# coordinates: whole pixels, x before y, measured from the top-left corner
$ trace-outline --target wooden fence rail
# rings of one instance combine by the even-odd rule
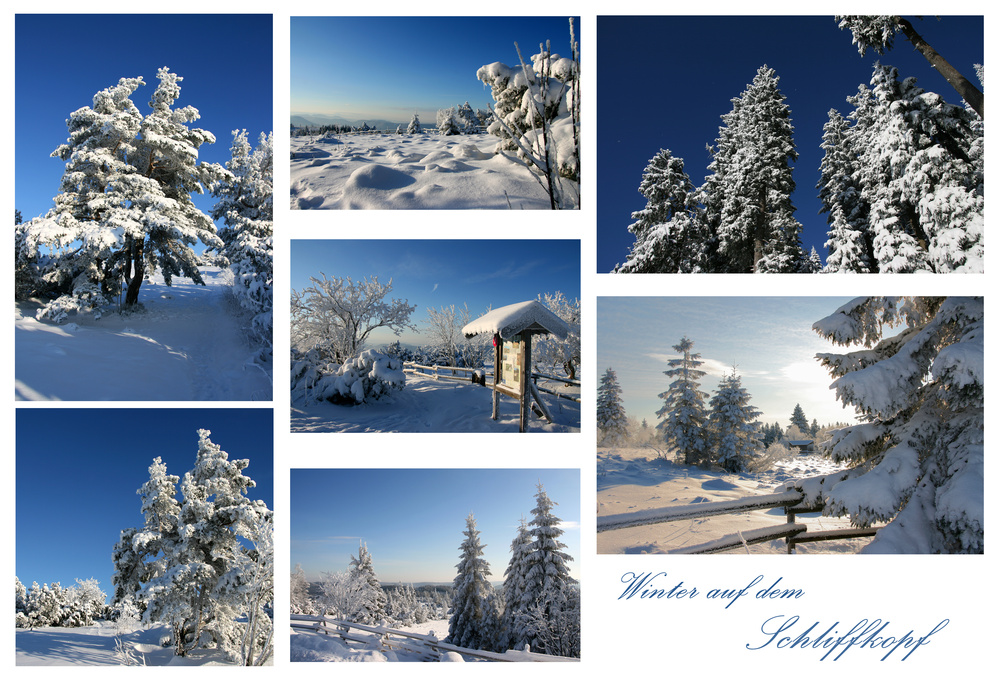
[[[492,372],[484,368],[470,368],[434,365],[424,365],[406,360],[404,364],[404,372],[429,376],[435,379],[440,379],[460,381],[467,381],[487,386],[492,386]],[[566,383],[579,387],[581,382],[556,376],[532,372],[532,379],[538,390],[558,397],[576,402],[582,402],[579,395],[561,393],[555,390],[536,385],[539,379]],[[483,379],[480,383],[475,377],[475,373],[482,373]]]
[[[785,538],[787,553],[793,553],[797,544],[802,543],[873,536],[878,531],[878,527],[819,531],[808,534],[806,525],[794,523],[796,514],[822,511],[822,505],[803,505],[803,493],[794,489],[775,494],[745,497],[733,500],[700,503],[642,510],[631,513],[597,516],[597,533],[601,532],[732,513],[783,508],[786,515],[786,524],[744,531],[694,546],[671,550],[670,553],[714,553]]]
[[[338,637],[348,643],[353,643],[382,652],[391,651],[415,653],[423,661],[438,661],[447,653],[456,653],[479,660],[502,662],[578,662],[580,659],[534,653],[528,648],[522,651],[512,650],[500,653],[469,649],[442,642],[432,633],[425,635],[382,626],[374,627],[336,619],[322,615],[301,615],[291,614],[290,619],[291,628],[301,631],[309,631]]]

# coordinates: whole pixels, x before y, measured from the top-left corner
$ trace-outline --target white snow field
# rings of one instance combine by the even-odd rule
[[[290,637],[290,661],[295,662],[372,662],[421,661],[421,657],[412,653],[391,651],[384,653],[375,649],[366,648],[356,643],[349,644],[341,639],[310,631],[292,629]],[[426,635],[433,631],[438,640],[447,638],[449,630],[449,619],[440,619],[402,628],[407,632]],[[354,635],[362,635],[359,631]]]
[[[494,155],[497,138],[486,134],[440,136],[435,131],[411,135],[383,133],[292,137],[290,141],[291,158],[290,187],[291,209],[550,209],[548,194],[527,169],[506,153]]]
[[[115,624],[111,622],[98,622],[94,625],[74,628],[48,627],[15,630],[16,666],[98,666],[121,665],[122,661],[116,653]],[[131,646],[132,654],[139,663],[149,666],[233,666],[219,650],[196,650],[183,657],[176,656],[171,647],[162,647],[162,640],[171,636],[170,627],[165,624],[155,624],[149,628],[122,635],[122,639]]]
[[[798,454],[776,463],[772,469],[759,474],[734,474],[689,466],[658,458],[649,448],[597,449],[597,507],[599,516],[628,513],[640,510],[737,499],[752,495],[765,495],[781,492],[785,483],[794,479],[827,474],[844,468],[817,453]],[[786,519],[782,508],[775,508],[676,521],[597,533],[598,553],[666,553],[672,550],[698,545],[747,530],[785,525]],[[796,553],[856,553],[871,541],[869,537],[801,544],[796,546]],[[849,518],[824,517],[817,513],[796,515],[796,523],[808,525],[810,531],[851,528]],[[723,552],[737,554],[754,553],[786,554],[786,545],[782,538],[773,541]]]
[[[299,432],[517,432],[519,427],[519,403],[510,397],[500,396],[500,417],[495,422],[492,418],[492,392],[490,388],[469,383],[445,380],[407,373],[405,387],[384,400],[353,406],[344,406],[323,402],[306,405],[296,404],[292,393],[291,431]],[[576,432],[580,430],[580,403],[542,393],[541,397],[553,419],[553,424],[533,415],[529,416],[529,432]],[[579,387],[564,388],[562,383],[539,380],[539,386],[578,397]]]
[[[246,343],[238,323],[228,311],[225,293],[230,274],[214,267],[201,268],[206,283],[204,287],[178,277],[167,287],[159,275],[144,283],[139,294],[145,311],[123,316],[111,312],[96,320],[92,315],[73,316],[61,324],[34,319],[37,304],[20,302],[15,305],[15,396],[17,400],[103,401],[110,400],[201,401],[236,400],[271,400],[271,377],[252,361],[253,349]]]

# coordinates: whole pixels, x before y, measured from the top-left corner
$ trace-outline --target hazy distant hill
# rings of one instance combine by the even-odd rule
[[[299,127],[329,125],[334,124],[341,125],[360,126],[365,123],[371,128],[394,131],[401,124],[405,125],[409,123],[401,123],[378,119],[366,119],[352,120],[336,114],[297,114],[291,116],[290,121],[293,126]]]

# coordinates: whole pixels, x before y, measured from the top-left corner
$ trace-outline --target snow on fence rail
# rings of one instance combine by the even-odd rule
[[[440,379],[460,381],[467,381],[491,387],[492,373],[482,368],[470,368],[434,365],[424,365],[406,360],[404,364],[404,372],[429,376],[435,379]],[[579,387],[582,382],[551,375],[533,372],[531,376],[538,390],[562,398],[581,403],[580,395],[564,394],[552,389],[537,385],[539,379],[560,382]]]
[[[534,653],[528,648],[522,651],[510,650],[500,653],[468,649],[442,642],[432,633],[424,635],[381,626],[375,627],[344,621],[321,615],[301,615],[291,614],[290,619],[291,628],[302,631],[310,631],[338,637],[346,642],[361,644],[367,649],[382,651],[401,651],[417,654],[423,662],[438,661],[447,653],[456,653],[476,659],[501,662],[578,662],[580,659]]]
[[[704,518],[716,515],[777,508],[783,508],[787,519],[786,525],[773,526],[744,531],[702,544],[669,551],[673,554],[698,553],[714,553],[785,538],[788,553],[793,553],[796,544],[801,543],[872,536],[878,531],[878,527],[820,531],[808,534],[806,525],[795,523],[795,516],[800,513],[816,512],[822,510],[822,505],[802,505],[804,495],[798,490],[793,489],[777,494],[745,497],[733,500],[647,509],[631,513],[597,516],[597,532],[608,531],[695,518]]]

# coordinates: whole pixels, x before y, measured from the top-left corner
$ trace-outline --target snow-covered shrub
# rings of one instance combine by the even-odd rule
[[[402,390],[405,385],[405,376],[402,362],[373,350],[366,350],[356,357],[344,363],[335,372],[319,376],[310,389],[310,401],[326,400],[333,403],[354,405],[381,399],[388,396],[394,391]]]
[[[794,451],[780,442],[772,442],[764,451],[762,454],[752,458],[748,461],[746,470],[751,473],[761,473],[770,469],[778,462],[793,456]]]
[[[949,553],[982,553],[984,546],[984,310],[983,298],[922,298],[872,297],[853,300],[813,326],[814,330],[838,345],[859,345],[864,347],[846,354],[823,353],[816,356],[831,373],[838,398],[855,409],[864,422],[835,431],[827,450],[834,460],[851,465],[851,470],[797,484],[824,504],[824,515],[849,515],[854,526],[866,526],[887,521],[864,552]],[[899,334],[883,337],[883,325],[904,327]]]
[[[96,619],[106,618],[105,595],[93,578],[83,581],[78,579],[76,585],[64,589],[59,582],[40,586],[34,581],[30,589],[25,589],[17,579],[16,626],[23,628],[29,628],[49,626],[64,627],[75,627],[92,625]]]

